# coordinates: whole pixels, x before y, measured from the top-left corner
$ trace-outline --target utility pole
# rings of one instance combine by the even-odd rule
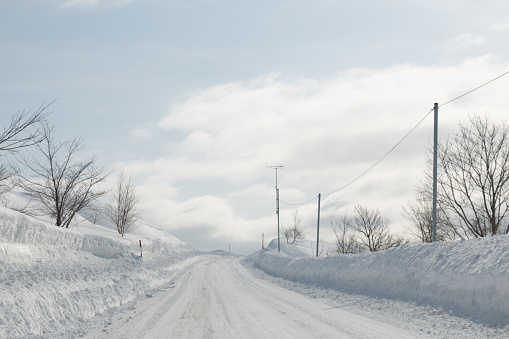
[[[438,103],[434,103],[434,143],[433,166],[433,196],[432,229],[432,242],[436,242],[437,216],[437,163],[438,141]]]
[[[276,208],[277,220],[278,228],[277,232],[278,238],[278,252],[280,252],[280,233],[279,214],[279,190],[277,184],[277,171],[278,169],[282,169],[284,167],[281,165],[277,165],[275,166],[266,166],[266,168],[270,168],[275,169],[276,179],[276,187],[275,185],[276,191]]]
[[[320,207],[321,193],[319,193],[318,198],[318,213],[317,230],[317,235],[316,252],[316,257],[320,256],[319,255],[319,235],[320,217]]]

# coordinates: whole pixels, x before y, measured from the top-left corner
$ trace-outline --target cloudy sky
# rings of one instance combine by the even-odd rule
[[[433,102],[445,102],[509,70],[509,1],[437,0],[338,1],[266,0],[0,0],[0,121],[3,125],[15,112],[34,109],[53,100],[51,121],[56,125],[56,134],[63,140],[82,134],[86,139],[86,153],[98,155],[100,162],[133,175],[143,202],[144,219],[167,230],[200,250],[228,249],[245,255],[260,249],[262,232],[267,240],[277,237],[277,220],[275,212],[275,171],[265,166],[284,165],[278,173],[282,227],[291,226],[291,215],[297,208],[309,239],[316,238],[317,194],[322,193],[321,232],[323,240],[331,240],[330,223],[357,204],[379,209],[396,233],[407,234],[401,207],[414,198],[413,188],[425,167],[425,148],[433,134],[431,114],[399,147],[363,178],[343,190],[329,195],[361,174],[387,152],[433,107]],[[489,113],[493,119],[509,118],[509,75],[440,109],[440,137],[445,137],[472,113]]]

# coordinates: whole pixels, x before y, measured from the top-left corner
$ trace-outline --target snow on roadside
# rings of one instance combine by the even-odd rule
[[[299,257],[294,255],[297,251],[288,244],[282,244],[281,253],[277,253],[277,242],[272,241],[268,248],[252,255],[251,259],[256,267],[273,276],[352,294],[360,294],[372,297],[414,302],[418,305],[426,305],[446,309],[449,313],[487,325],[501,327],[508,325],[509,313],[509,236],[499,236],[489,238],[455,242],[428,244],[409,244],[381,252],[352,255],[339,255],[317,258],[306,256]]]
[[[138,298],[145,298],[154,289],[159,289],[170,283],[174,276],[184,267],[192,264],[201,254],[179,240],[147,226],[130,238],[145,234],[142,260],[139,254],[139,243],[128,237],[122,239],[116,231],[85,222],[78,227],[67,229],[59,228],[40,220],[26,216],[0,206],[0,338],[33,337],[78,337],[84,334],[84,327],[80,325],[97,315],[113,308],[122,306]]]
[[[325,288],[272,276],[257,268],[253,267],[253,258],[248,257],[241,262],[245,268],[249,270],[253,276],[314,299],[319,300],[333,308],[339,308],[350,313],[366,317],[384,323],[388,323],[425,338],[471,339],[488,338],[509,338],[509,325],[504,328],[488,326],[471,321],[467,319],[455,316],[452,312],[445,310],[441,307],[432,307],[428,305],[418,305],[413,302],[406,302],[398,300],[373,297],[357,294],[342,293],[335,289]]]

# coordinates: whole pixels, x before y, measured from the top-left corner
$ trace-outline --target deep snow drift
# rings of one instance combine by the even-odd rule
[[[123,238],[114,230],[84,221],[72,228],[63,229],[46,222],[0,207],[0,338],[25,337],[40,335],[44,337],[78,337],[86,332],[80,324],[85,323],[96,315],[123,305],[136,299],[150,297],[152,290],[163,288],[179,270],[193,262],[201,254],[176,238],[148,225],[141,225],[132,233]],[[143,259],[140,258],[139,240],[142,240]]]
[[[414,302],[418,305],[427,305],[444,309],[450,314],[471,319],[475,322],[498,327],[509,325],[509,235],[455,242],[427,244],[413,243],[380,252],[349,255],[336,255],[319,258],[313,257],[308,241],[295,245],[282,243],[281,252],[277,253],[277,241],[272,241],[267,249],[253,254],[250,259],[254,261],[254,265],[269,274],[289,280],[328,288],[347,293],[363,294],[368,296]]]

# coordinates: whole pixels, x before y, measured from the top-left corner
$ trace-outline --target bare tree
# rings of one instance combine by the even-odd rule
[[[386,239],[385,244],[385,248],[383,249],[387,249],[400,246],[405,244],[409,243],[409,241],[403,237],[401,236],[390,233]]]
[[[412,223],[409,229],[412,236],[422,242],[432,242],[432,201],[420,196],[416,202],[408,202],[407,206],[403,206],[403,217]],[[436,241],[445,241],[454,240],[455,236],[454,232],[450,232],[450,229],[446,227],[443,221],[444,219],[439,210],[437,216],[437,224]]]
[[[17,173],[16,169],[9,162],[5,161],[5,153],[17,153],[20,149],[34,145],[42,140],[42,136],[40,132],[39,124],[44,122],[50,113],[46,111],[50,104],[46,105],[42,105],[33,113],[26,111],[20,112],[12,116],[8,124],[3,126],[3,130],[0,134],[0,159],[4,161],[0,161],[0,194],[8,192],[12,189],[11,179],[15,177]]]
[[[75,160],[76,154],[82,149],[83,139],[78,138],[65,142],[58,142],[53,138],[51,129],[43,125],[43,140],[35,146],[40,156],[38,157],[32,154],[24,155],[19,159],[25,170],[20,175],[18,185],[29,193],[35,195],[42,204],[42,211],[54,218],[57,226],[68,228],[73,220],[79,212],[85,209],[94,201],[106,194],[105,190],[96,189],[97,185],[104,181],[110,173],[104,168],[97,168],[95,157],[82,161]]]
[[[123,172],[121,172],[118,179],[117,185],[112,202],[107,208],[107,213],[109,218],[117,227],[118,232],[123,237],[126,233],[135,228],[137,222],[141,213],[139,206],[139,199],[136,193],[136,188],[131,178],[132,177],[126,178]]]
[[[401,237],[390,234],[388,226],[389,226],[389,221],[383,218],[378,210],[370,210],[367,208],[360,205],[355,205],[355,215],[353,219],[353,229],[357,231],[359,235],[358,240],[361,244],[365,246],[369,251],[373,252],[383,250],[403,244],[407,242]]]
[[[87,220],[95,225],[103,220],[103,216],[107,215],[106,214],[106,207],[99,203],[100,202],[96,202],[92,204],[91,204],[85,209],[82,210],[80,214],[83,217]]]
[[[15,173],[12,166],[10,166],[10,164],[1,163],[0,161],[0,202],[3,206],[8,207],[8,201],[2,195],[8,192],[12,189],[12,180],[10,180],[14,177]]]
[[[334,250],[326,249],[323,245],[324,242],[321,238],[319,241],[319,250],[318,257],[321,257],[333,255],[335,251]],[[315,256],[316,254],[316,243],[314,242],[310,242],[310,247],[312,255]]]
[[[0,151],[7,152],[16,152],[20,149],[34,145],[42,141],[44,137],[39,128],[35,128],[37,124],[44,122],[50,113],[46,111],[51,104],[46,105],[42,105],[33,114],[29,111],[23,111],[13,115],[9,124],[3,128],[3,131],[0,135]]]
[[[295,210],[293,214],[292,215],[293,225],[292,229],[293,237],[293,242],[294,244],[297,239],[304,239],[304,231],[302,227],[302,219],[299,214],[298,210]]]
[[[295,210],[292,214],[292,226],[289,228],[284,228],[283,233],[288,243],[289,242],[291,241],[292,245],[298,239],[304,239],[304,232],[302,226],[302,219],[299,214],[298,210]]]
[[[345,214],[340,220],[335,223],[331,221],[331,225],[336,239],[336,253],[342,254],[359,253],[363,250],[357,241],[353,232],[354,229],[352,220]]]
[[[503,122],[496,124],[489,120],[487,116],[483,117],[475,115],[470,118],[470,125],[460,123],[460,130],[451,137],[440,143],[438,150],[438,208],[443,216],[442,223],[458,236],[462,238],[482,237],[499,234],[505,234],[509,232],[508,212],[509,208],[509,129]],[[424,196],[428,197],[432,194],[431,157],[431,147],[429,147],[428,167],[424,180],[420,183],[419,188]]]
[[[13,199],[15,200],[8,199],[4,199],[0,196],[0,201],[3,205],[5,207],[23,214],[31,216],[40,216],[39,210],[35,205],[34,207],[34,203],[33,199],[29,198],[28,200],[20,199]]]
[[[15,176],[16,172],[14,168],[9,164],[4,163],[0,163],[0,195],[2,194],[10,191],[12,187],[11,183],[11,179]]]
[[[288,244],[290,241],[290,240],[292,237],[293,231],[292,233],[292,228],[284,228],[283,230],[283,234]]]

